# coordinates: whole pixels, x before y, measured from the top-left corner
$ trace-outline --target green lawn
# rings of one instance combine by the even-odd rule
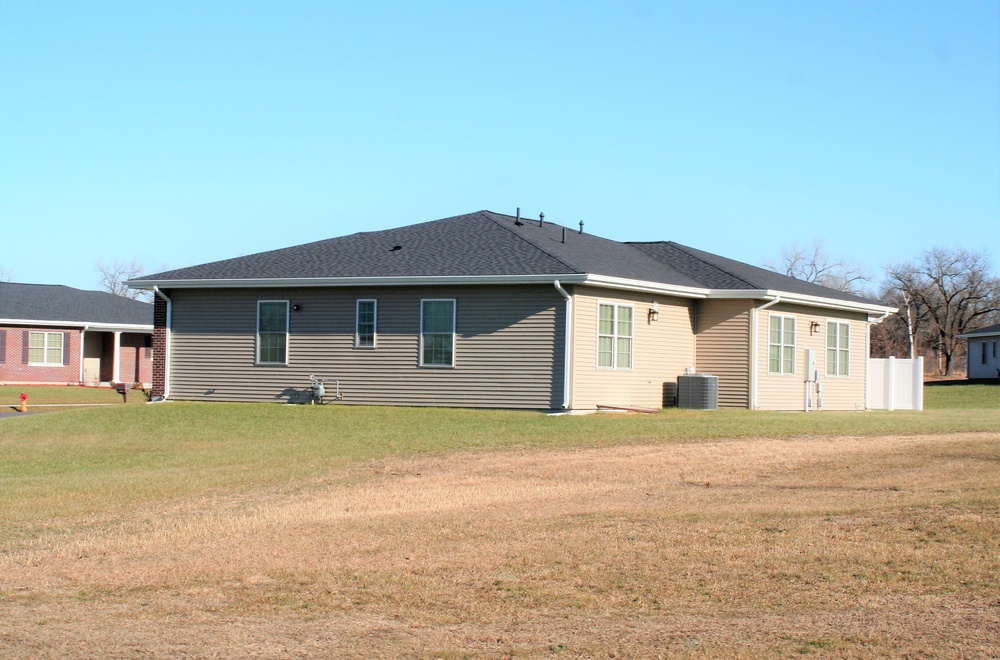
[[[0,408],[18,407],[21,393],[27,394],[28,398],[27,403],[30,411],[32,406],[66,405],[79,404],[83,405],[92,404],[114,404],[123,402],[122,396],[113,389],[109,388],[57,385],[35,385],[17,386],[0,386]],[[130,390],[128,394],[128,403],[144,403],[146,399],[140,390]]]
[[[601,414],[585,416],[548,416],[537,412],[452,409],[170,402],[150,405],[124,405],[66,410],[49,414],[0,419],[0,539],[31,521],[55,521],[58,517],[132,507],[151,502],[224,490],[242,490],[318,479],[352,463],[377,461],[385,457],[460,450],[489,450],[513,447],[562,448],[604,446],[619,443],[699,442],[744,437],[862,436],[988,431],[1000,429],[1000,388],[982,385],[927,387],[924,412],[781,413],[739,410],[698,411],[671,409],[652,415]],[[71,392],[122,400],[114,391],[64,388]]]

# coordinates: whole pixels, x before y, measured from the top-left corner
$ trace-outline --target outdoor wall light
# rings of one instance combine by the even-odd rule
[[[301,304],[296,303],[292,305],[292,311],[299,312],[302,308]]]
[[[820,323],[816,321],[812,321],[810,324],[810,334],[814,334],[820,330]]]
[[[658,320],[658,302],[653,301],[652,305],[648,311],[648,319],[650,322]]]

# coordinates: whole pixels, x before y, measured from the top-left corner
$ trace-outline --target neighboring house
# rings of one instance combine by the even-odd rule
[[[536,220],[483,211],[395,229],[363,233],[141,277],[129,285],[155,291],[154,392],[171,399],[245,401],[289,400],[308,386],[310,373],[327,380],[330,395],[338,385],[342,403],[365,404],[591,410],[601,406],[659,408],[677,377],[689,370],[718,375],[719,406],[802,411],[807,404],[806,361],[811,357],[821,380],[823,409],[865,410],[870,327],[894,308],[670,242],[622,243]]]
[[[60,285],[0,283],[0,384],[74,384],[95,385],[117,383],[150,385],[152,380],[152,357],[153,305],[98,291],[86,291]]]
[[[968,361],[968,379],[1000,379],[1000,350],[997,345],[1000,341],[1000,324],[996,324],[971,332],[959,335],[959,339],[966,339],[968,343],[967,357]]]

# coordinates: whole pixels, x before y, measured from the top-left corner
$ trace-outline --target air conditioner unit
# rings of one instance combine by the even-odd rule
[[[710,374],[695,373],[678,376],[677,393],[677,407],[689,409],[714,410],[718,408],[718,377]]]

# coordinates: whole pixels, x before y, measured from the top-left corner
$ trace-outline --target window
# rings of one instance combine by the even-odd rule
[[[63,352],[64,334],[60,332],[29,332],[28,359],[29,364],[63,365]]]
[[[633,307],[629,305],[618,305],[607,303],[599,303],[598,308],[599,315],[598,322],[598,368],[627,369],[632,369],[633,345]]]
[[[288,328],[288,314],[289,306],[288,301],[259,301],[258,306],[257,363],[262,364],[287,364]]]
[[[827,361],[826,374],[833,376],[849,376],[849,355],[850,327],[849,323],[830,321],[827,324]]]
[[[455,300],[421,300],[421,327],[420,366],[429,366],[450,367],[454,366],[455,325],[455,317],[456,305]]]
[[[983,341],[981,344],[981,364],[987,364],[987,342]]]
[[[795,368],[795,317],[785,316],[773,314],[769,320],[769,374],[794,374]]]
[[[376,342],[376,334],[377,300],[357,300],[355,346],[357,348],[375,348]]]

